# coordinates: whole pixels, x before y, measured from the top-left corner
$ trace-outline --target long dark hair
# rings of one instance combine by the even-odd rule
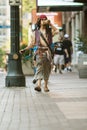
[[[46,28],[46,34],[48,38],[48,43],[51,44],[52,42],[52,30],[50,26],[49,25],[48,23],[46,26],[45,24]],[[38,29],[39,30],[41,26],[41,20],[42,19],[38,18],[36,23],[35,26],[35,30]]]

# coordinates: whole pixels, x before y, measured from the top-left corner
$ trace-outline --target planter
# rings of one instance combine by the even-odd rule
[[[32,63],[30,61],[26,61],[24,64],[22,61],[22,68],[24,75],[34,75],[34,70],[32,66]]]
[[[87,78],[87,54],[81,54],[78,59],[78,66],[79,78]]]

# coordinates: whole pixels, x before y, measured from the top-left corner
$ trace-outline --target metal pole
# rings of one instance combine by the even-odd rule
[[[25,86],[25,78],[22,71],[21,58],[19,51],[19,41],[20,43],[19,37],[20,29],[19,10],[20,1],[18,0],[10,0],[11,4],[10,3],[11,7],[10,5],[11,15],[10,14],[11,23],[11,48],[10,53],[8,57],[8,69],[6,79],[6,87],[12,87],[14,86],[17,87],[15,86],[20,87]]]

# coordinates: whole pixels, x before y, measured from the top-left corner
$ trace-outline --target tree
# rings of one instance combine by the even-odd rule
[[[36,8],[36,0],[22,0],[23,12],[23,14],[27,12],[28,12],[28,13],[32,11],[33,8]]]
[[[79,36],[79,42],[77,43],[78,45],[78,51],[81,51],[85,54],[87,54],[87,36],[82,35],[84,36]]]
[[[22,0],[22,18],[23,20],[23,16],[27,16],[25,15],[31,13],[32,9],[36,8],[36,0]],[[26,42],[27,44],[28,42],[28,26],[27,24],[25,29],[25,26],[24,28],[22,24],[22,40]],[[30,19],[26,19],[28,20]],[[28,21],[28,22],[29,22],[30,21]]]
[[[5,64],[4,62],[5,52],[1,47],[0,50],[0,68],[4,68]]]

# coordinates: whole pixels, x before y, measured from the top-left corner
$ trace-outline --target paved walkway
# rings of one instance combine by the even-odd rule
[[[0,130],[87,130],[87,79],[79,79],[78,74],[77,72],[67,72],[69,73],[59,74],[52,73],[50,77],[49,84],[50,92],[46,93],[43,90],[43,86],[42,88],[42,92],[38,92],[34,91],[35,84],[34,86],[32,83],[32,77],[26,77],[26,87],[11,87],[9,88],[5,87],[5,78],[6,74],[0,74]],[[42,87],[43,85],[43,80],[42,82]]]

